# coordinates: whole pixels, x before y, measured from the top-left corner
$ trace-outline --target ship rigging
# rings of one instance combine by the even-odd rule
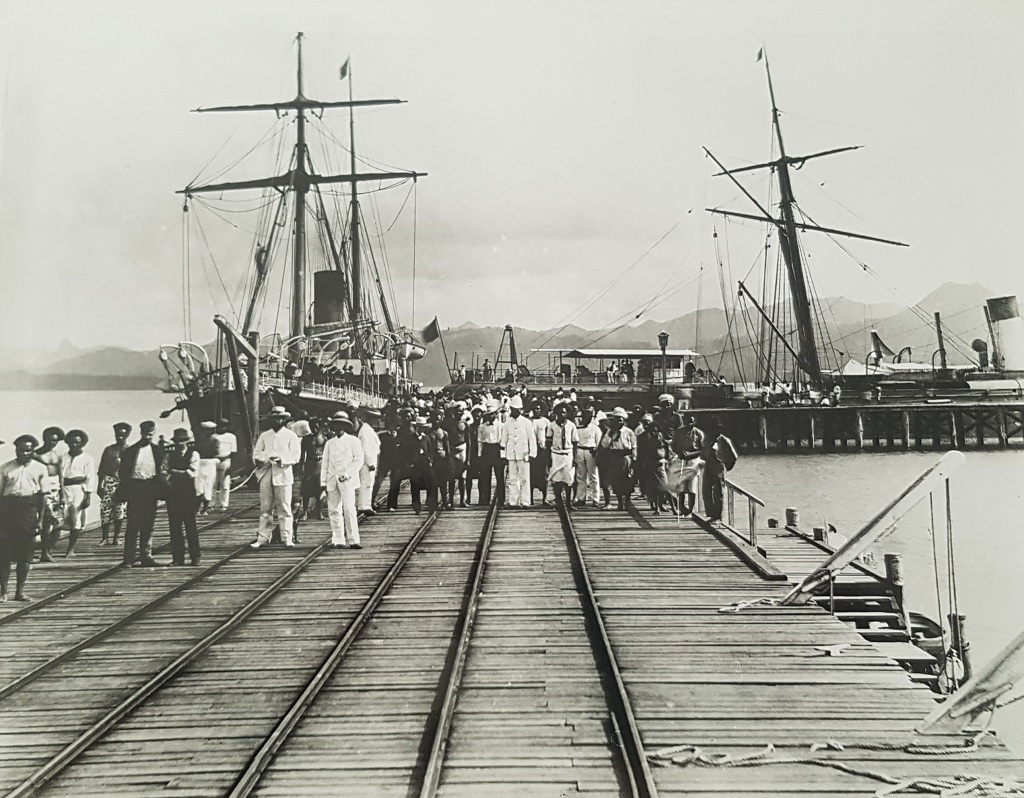
[[[176,193],[184,196],[186,260],[192,225],[198,229],[198,239],[209,247],[209,239],[199,223],[190,221],[199,205],[222,219],[236,208],[217,208],[212,202],[238,194],[258,197],[254,210],[259,216],[237,305],[227,296],[233,316],[216,315],[217,342],[209,347],[186,341],[160,350],[169,381],[181,389],[177,407],[188,411],[193,426],[204,420],[228,418],[243,442],[250,444],[256,437],[261,412],[275,403],[317,415],[331,414],[343,401],[379,408],[389,396],[410,390],[410,363],[425,352],[414,332],[400,324],[386,253],[379,260],[370,245],[382,241],[385,231],[372,193],[410,183],[410,195],[425,172],[386,168],[359,171],[359,163],[371,163],[356,153],[355,110],[404,103],[401,99],[355,99],[350,60],[346,60],[339,75],[348,82],[348,100],[319,100],[307,96],[304,80],[303,33],[296,35],[296,94],[291,100],[195,108],[196,113],[273,112],[279,132],[294,124],[294,144],[288,148],[280,138],[277,155],[289,154],[272,175],[245,180],[193,182]],[[264,312],[274,291],[275,263],[281,265],[277,312],[288,308],[286,334],[278,332],[277,319]],[[330,131],[323,117],[333,109],[348,109],[348,146]],[[331,172],[327,145],[332,142],[348,152],[348,172]],[[323,156],[329,170],[320,171],[314,163],[309,127],[323,135]],[[190,278],[186,261],[184,281],[187,307]],[[368,220],[362,209],[367,196],[372,213]],[[261,336],[256,327],[266,323],[272,331]],[[190,313],[186,309],[186,336],[190,333]],[[331,188],[347,187],[347,195]]]

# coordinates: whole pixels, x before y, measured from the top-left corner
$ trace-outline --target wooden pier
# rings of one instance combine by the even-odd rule
[[[921,779],[909,792],[975,775],[997,782],[1024,775],[1024,760],[989,735],[969,744],[960,736],[920,737],[913,729],[936,706],[929,680],[913,673],[915,656],[893,585],[863,569],[843,576],[831,595],[800,606],[771,606],[811,569],[822,551],[797,529],[764,530],[751,512],[756,539],[703,521],[618,511],[559,511],[540,509],[477,508],[416,515],[410,509],[381,515],[363,524],[363,550],[331,549],[325,522],[303,523],[299,547],[248,550],[256,522],[251,508],[204,530],[202,567],[113,569],[118,553],[84,540],[74,564],[36,567],[29,580],[35,603],[0,605],[0,795],[149,796],[469,796],[870,795]]]
[[[811,406],[710,410],[691,410],[699,422],[708,415],[717,415],[721,420],[725,431],[741,450],[766,453],[937,450],[976,448],[1024,448],[1024,402],[981,402],[973,403],[942,403],[870,404],[835,408]]]

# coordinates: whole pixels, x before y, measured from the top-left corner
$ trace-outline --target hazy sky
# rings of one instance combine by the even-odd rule
[[[272,114],[196,115],[196,106],[279,100],[294,96],[294,35],[304,30],[308,96],[342,100],[346,91],[337,68],[351,54],[357,96],[402,97],[408,104],[358,114],[359,151],[390,166],[428,172],[416,191],[416,324],[422,327],[435,313],[446,327],[470,321],[544,328],[560,322],[635,262],[641,260],[577,321],[594,328],[642,307],[666,287],[687,285],[641,318],[678,316],[697,306],[696,276],[703,266],[703,305],[721,302],[712,231],[735,279],[756,262],[762,235],[755,225],[722,222],[703,212],[705,205],[752,210],[700,150],[705,145],[731,166],[769,157],[769,102],[758,47],[766,45],[791,155],[857,143],[865,149],[809,163],[793,175],[799,203],[820,224],[908,242],[909,250],[851,241],[849,249],[883,278],[879,284],[826,238],[806,239],[818,293],[871,301],[917,300],[944,281],[980,282],[998,293],[1024,293],[1022,274],[1024,5],[1018,2],[559,2],[139,2],[8,0],[0,5],[0,80],[3,92],[0,156],[0,339],[151,347],[182,335],[182,217],[179,190],[199,173],[214,174],[250,149],[275,123]],[[394,228],[389,256],[402,322],[411,323],[412,199]],[[212,339],[211,313],[224,307],[219,279],[192,244],[194,338]],[[250,265],[243,245],[214,254],[229,292]],[[388,224],[407,195],[404,187],[378,196],[380,214]],[[268,162],[258,157],[229,172],[231,180],[261,176]],[[337,111],[325,118],[336,135],[347,141],[346,117]],[[767,197],[766,175],[745,182],[762,201]],[[206,217],[205,228],[214,245],[231,241]]]

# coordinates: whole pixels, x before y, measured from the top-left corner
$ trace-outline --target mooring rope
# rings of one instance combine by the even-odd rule
[[[998,798],[1024,795],[1024,783],[1016,779],[1003,779],[966,774],[944,777],[929,777],[909,779],[900,779],[878,771],[849,764],[840,760],[814,755],[823,750],[842,752],[854,749],[873,751],[898,751],[919,756],[933,756],[975,753],[979,748],[980,738],[990,732],[982,732],[966,739],[961,745],[942,745],[874,743],[844,744],[833,739],[811,744],[807,755],[793,756],[777,756],[775,746],[769,742],[763,749],[749,754],[735,755],[726,753],[708,754],[700,746],[686,744],[660,750],[647,756],[652,764],[665,767],[670,765],[726,768],[794,764],[803,764],[828,768],[881,782],[890,785],[875,792],[879,798],[905,793],[926,793],[945,796],[991,796]]]

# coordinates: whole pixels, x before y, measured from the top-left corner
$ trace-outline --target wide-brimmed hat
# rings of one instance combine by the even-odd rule
[[[300,419],[292,424],[291,429],[300,438],[305,437],[312,434],[312,430],[309,421],[304,419]]]
[[[188,442],[191,438],[191,433],[185,428],[176,428],[173,433],[171,438],[172,442]]]
[[[608,415],[609,418],[617,418],[623,420],[627,420],[629,416],[625,409],[620,406],[614,408]]]
[[[509,401],[509,406],[510,408],[522,410],[523,408],[523,403],[522,399],[520,395],[513,395]]]
[[[668,394],[660,394],[657,399],[658,405],[667,403],[665,402],[671,403],[674,407],[675,403],[675,399],[672,395]]]
[[[291,418],[291,413],[283,406],[273,406],[268,414],[267,418]]]
[[[217,426],[216,422],[212,421],[204,421],[199,424],[200,428],[208,430],[216,430]]]
[[[351,431],[354,427],[353,423],[348,413],[344,411],[339,411],[334,413],[329,420],[329,424],[333,426],[339,426],[346,427]]]

